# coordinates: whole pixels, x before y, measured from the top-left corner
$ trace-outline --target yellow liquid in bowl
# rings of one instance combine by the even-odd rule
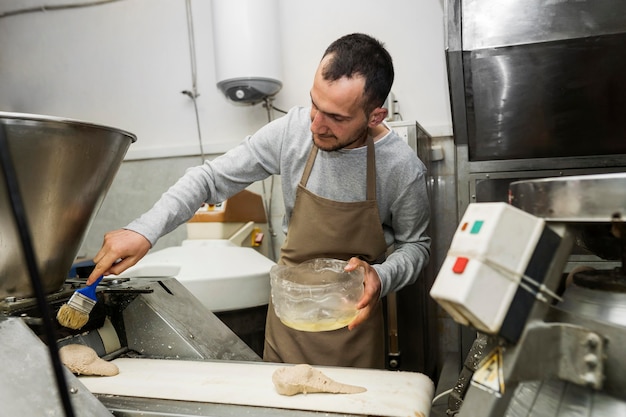
[[[309,322],[305,321],[292,321],[281,319],[281,322],[292,329],[310,332],[316,332],[336,330],[347,326],[356,316],[358,312],[349,316],[345,316],[339,319],[328,319]]]

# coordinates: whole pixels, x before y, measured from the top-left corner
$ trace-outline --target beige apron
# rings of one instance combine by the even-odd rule
[[[387,247],[384,237],[376,200],[375,153],[373,139],[367,139],[367,200],[358,202],[339,202],[323,198],[312,193],[305,188],[314,163],[318,148],[313,146],[296,193],[296,198],[287,236],[281,251],[280,264],[295,265],[310,259],[326,257],[347,260],[355,255],[370,263],[381,262],[384,258]],[[305,363],[313,365],[344,366],[381,369],[385,367],[383,314],[380,302],[370,318],[352,331],[347,328],[323,332],[305,332],[292,329],[282,324],[275,313],[270,300],[267,317],[264,353],[264,361],[291,363]]]

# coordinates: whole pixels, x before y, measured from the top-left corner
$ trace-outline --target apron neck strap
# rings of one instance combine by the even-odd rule
[[[372,137],[368,137],[366,145],[367,145],[367,200],[376,200],[376,174],[375,151],[374,142]]]
[[[306,163],[302,177],[300,183],[303,187],[305,187],[307,183],[315,161],[318,150],[317,146],[314,143],[313,145]]]

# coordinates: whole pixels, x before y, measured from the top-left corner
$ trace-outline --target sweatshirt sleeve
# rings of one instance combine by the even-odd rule
[[[265,178],[278,172],[278,158],[280,154],[281,138],[284,121],[277,120],[265,126],[253,135],[246,138],[241,144],[212,160],[188,169],[183,176],[162,195],[152,208],[126,226],[125,228],[139,233],[146,237],[153,246],[160,237],[172,231],[191,218],[204,202],[211,204],[222,202],[254,182]]]
[[[429,262],[431,239],[428,235],[428,228],[430,217],[430,206],[426,180],[426,171],[421,169],[413,180],[401,195],[397,198],[392,207],[392,224],[383,226],[393,237],[393,251],[383,263],[372,266],[377,272],[381,281],[381,297],[398,290],[415,282],[421,272]]]
[[[130,223],[125,228],[141,234],[148,239],[153,246],[160,237],[172,231],[180,225],[189,220],[201,206],[214,192],[210,191],[213,187],[207,185],[211,182],[210,163],[206,161],[204,165],[191,168],[187,170],[184,176],[168,189],[152,207],[152,208]]]

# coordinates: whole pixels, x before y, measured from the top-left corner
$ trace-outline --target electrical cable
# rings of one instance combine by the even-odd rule
[[[264,197],[263,202],[266,213],[267,220],[268,226],[268,231],[270,235],[270,246],[271,258],[274,262],[277,260],[274,246],[274,237],[277,235],[274,231],[271,219],[271,202],[273,193],[274,185],[274,177],[273,174],[270,178],[270,194],[268,199],[267,194],[265,181],[262,181],[263,193]]]
[[[267,196],[266,186],[265,181],[262,181],[263,193],[263,202],[266,213],[268,227],[268,231],[270,235],[270,246],[271,258],[273,261],[277,261],[274,244],[276,234],[274,230],[272,220],[271,221],[272,204],[274,185],[274,174],[270,178],[270,190],[269,199]],[[273,120],[272,114],[272,110],[275,109],[272,102],[273,100],[269,97],[264,97],[264,107],[267,109],[268,123]]]
[[[283,110],[276,107],[272,105],[271,107],[272,109],[281,113],[286,114],[289,112],[284,110]]]
[[[447,390],[442,392],[433,398],[431,404],[433,404],[441,398],[445,396],[450,394],[453,390],[453,388]]]
[[[545,296],[561,301],[563,299],[543,285],[539,283],[529,276],[522,273],[520,277],[519,287],[523,289],[532,295],[541,302],[548,303],[549,301]],[[513,277],[516,275],[513,271],[488,259],[485,258],[481,261],[495,270],[500,272],[508,278]],[[533,290],[531,286],[537,287],[537,291]]]
[[[192,100],[194,106],[196,122],[200,152],[201,162],[204,163],[205,155],[202,139],[199,113],[197,103],[197,98],[199,95],[197,89],[197,64],[195,52],[195,33],[193,23],[193,15],[191,3],[191,0],[186,0],[186,13],[189,43],[190,63],[191,69],[192,87],[191,91],[187,90],[182,91],[182,93],[190,97]]]
[[[562,303],[563,299],[558,295],[552,291],[547,287],[543,284],[538,282],[529,276],[525,275],[522,275],[522,280],[528,283],[537,288],[538,292],[544,295],[547,295],[553,299],[555,299]]]
[[[507,279],[518,284],[520,288],[521,288],[537,298],[540,302],[548,303],[549,301],[546,297],[559,301],[563,301],[563,299],[543,284],[537,281],[531,277],[525,274],[520,274],[520,282],[517,282],[515,278],[518,274],[514,271],[489,259],[483,255],[475,255],[470,258],[478,261],[498,272]],[[460,256],[467,257],[468,254],[449,251],[447,256]],[[538,291],[532,290],[531,286],[536,288]]]
[[[9,146],[4,124],[0,123],[0,165],[3,172],[9,199],[22,246],[25,260],[28,269],[32,287],[36,295],[37,304],[42,315],[44,332],[57,385],[66,417],[73,417],[74,413],[70,399],[64,374],[64,369],[59,356],[56,333],[50,309],[46,301],[46,296],[42,285],[27,219],[23,201],[20,194],[16,173],[11,159]]]
[[[56,11],[61,10],[87,7],[104,5],[104,4],[122,1],[123,0],[97,0],[99,1],[84,2],[60,5],[48,5],[36,6],[0,13],[0,18],[12,17],[13,16],[38,12]]]

